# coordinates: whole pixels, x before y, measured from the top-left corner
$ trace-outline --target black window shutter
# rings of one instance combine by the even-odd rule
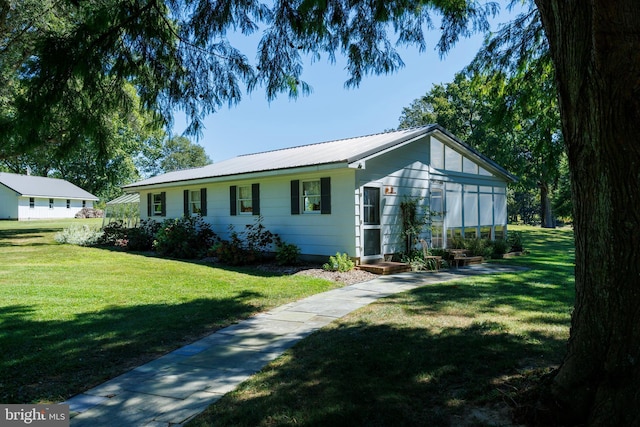
[[[257,183],[253,184],[252,185],[252,214],[255,215],[260,215],[260,189],[259,191],[260,185]]]
[[[148,193],[147,196],[147,216],[151,218],[153,210],[152,212],[153,207],[152,205],[153,201],[153,197],[152,193]]]
[[[201,188],[200,192],[201,196],[201,213],[202,217],[207,216],[207,189],[205,188]]]
[[[161,216],[166,216],[166,192],[161,192]]]
[[[236,204],[237,196],[236,198],[237,190],[237,186],[230,186],[230,215],[233,216],[237,215],[237,202]]]
[[[184,190],[183,193],[183,212],[185,217],[188,217],[190,213],[189,210],[189,190]]]
[[[321,178],[321,214],[331,214],[331,188],[330,177]]]
[[[291,180],[291,214],[296,215],[300,214],[300,196],[299,191],[300,189],[299,184],[299,180]]]

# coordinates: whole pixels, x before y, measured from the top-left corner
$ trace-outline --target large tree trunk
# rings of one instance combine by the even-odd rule
[[[585,422],[591,425],[631,426],[640,424],[640,130],[640,9],[637,0],[535,0],[541,14],[556,68],[563,128],[571,174],[574,210],[576,253],[576,299],[567,354],[553,382],[552,394],[572,423]]]
[[[540,198],[540,207],[541,223],[541,227],[546,228],[555,228],[555,221],[553,217],[553,212],[551,202],[549,195],[549,185],[544,182],[539,182]]]

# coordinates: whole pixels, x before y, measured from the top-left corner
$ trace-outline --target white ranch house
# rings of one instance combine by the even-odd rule
[[[97,197],[77,186],[65,180],[52,178],[0,172],[0,219],[23,220],[73,218],[84,207],[93,208],[93,202],[98,201]]]
[[[497,238],[506,237],[507,219],[506,187],[516,179],[504,169],[463,142],[437,124],[421,127],[241,156],[203,167],[168,173],[125,186],[125,191],[140,193],[140,218],[161,220],[200,213],[217,234],[226,239],[230,223],[238,232],[261,215],[265,228],[280,235],[285,242],[296,244],[306,258],[325,258],[338,252],[346,253],[362,262],[381,260],[404,249],[401,225],[400,204],[405,197],[418,197],[424,210],[435,211],[431,228],[423,237],[434,247],[446,247],[448,238],[455,235]]]

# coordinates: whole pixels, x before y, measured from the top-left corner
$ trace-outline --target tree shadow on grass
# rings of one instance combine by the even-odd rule
[[[390,296],[319,331],[297,345],[251,380],[210,407],[189,426],[242,426],[265,425],[342,426],[394,426],[509,425],[509,417],[497,420],[475,419],[468,409],[505,402],[513,391],[512,378],[524,375],[531,369],[549,369],[559,362],[566,344],[572,295],[565,285],[530,283],[529,271],[515,275],[484,276],[461,281],[431,284],[406,293]]]
[[[185,303],[140,305],[132,307],[113,307],[97,312],[83,313],[66,320],[47,321],[34,318],[35,313],[31,307],[22,304],[0,308],[0,403],[18,403],[60,401],[194,340],[256,312],[257,308],[248,302],[256,293],[244,292],[233,298],[223,299],[197,299]]]
[[[47,246],[56,244],[58,243],[52,242],[41,241],[48,234],[60,231],[59,228],[28,228],[24,229],[0,229],[0,247],[23,246]],[[13,241],[17,239],[24,241],[19,243]]]
[[[461,425],[455,418],[464,416],[464,405],[468,402],[479,404],[498,392],[499,382],[506,373],[513,373],[520,359],[534,355],[545,356],[545,351],[532,340],[499,331],[502,326],[493,323],[475,324],[465,328],[449,328],[436,333],[420,328],[406,328],[357,322],[345,323],[322,330],[292,348],[285,357],[265,369],[256,381],[242,385],[238,391],[230,394],[212,406],[190,426],[218,425],[223,426],[286,425],[323,426],[438,426]],[[549,337],[538,337],[548,341]]]

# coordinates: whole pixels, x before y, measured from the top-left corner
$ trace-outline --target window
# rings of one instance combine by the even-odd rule
[[[198,215],[207,216],[207,210],[206,187],[198,190],[184,190],[184,216],[186,217],[192,215]]]
[[[473,239],[477,238],[477,227],[469,227],[464,229],[464,238],[467,239]]]
[[[291,214],[296,215],[302,213],[312,213],[331,214],[331,184],[330,177],[324,177],[319,179],[305,181],[295,180],[291,181]]]
[[[239,186],[230,186],[230,215],[234,216],[238,214],[247,214],[260,215],[260,185],[256,183],[251,185]]]
[[[86,208],[86,200],[83,200],[82,203],[82,208]]]
[[[458,172],[462,172],[462,155],[448,146],[445,146],[445,169],[448,170]]]
[[[162,214],[163,207],[162,198],[161,194],[154,194],[153,197],[153,215],[156,216],[161,216]]]
[[[491,239],[492,237],[492,232],[491,234],[492,227],[488,226],[484,226],[480,228],[480,238],[483,239]]]
[[[35,206],[35,200],[32,196],[29,200],[29,208],[33,209]]]
[[[50,198],[49,201],[49,209],[53,209],[54,207],[54,199]]]
[[[439,169],[444,169],[444,147],[443,143],[432,137],[431,140],[431,167]]]
[[[252,195],[251,186],[247,185],[245,186],[238,186],[238,197],[237,201],[238,205],[238,211],[242,214],[253,214],[252,199]]]
[[[431,248],[443,248],[443,229],[444,229],[442,221],[432,222],[431,229]]]
[[[313,181],[308,181],[302,182],[302,200],[303,212],[320,212],[321,200],[320,184],[320,180],[315,180]]]
[[[478,165],[469,159],[465,157],[463,157],[463,172],[466,173],[474,174],[478,174]]]
[[[369,225],[380,225],[380,189],[378,188],[364,187],[363,210],[363,217],[364,224]]]
[[[430,205],[429,210],[434,214],[432,215],[441,216],[444,211],[443,202],[443,190],[439,188],[432,188],[430,196]]]
[[[166,195],[165,191],[160,193],[147,193],[147,217],[158,216],[166,216]]]
[[[71,205],[71,203],[70,199],[67,199],[66,202],[66,208],[69,209],[70,209]]]

